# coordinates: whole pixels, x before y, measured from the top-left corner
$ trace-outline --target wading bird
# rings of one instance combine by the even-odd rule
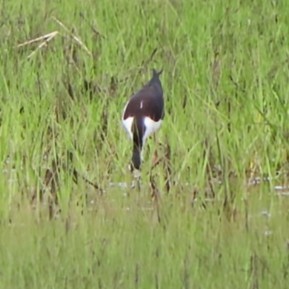
[[[153,69],[152,73],[153,73],[151,80],[141,88],[138,92],[131,96],[124,109],[122,120],[123,126],[124,126],[133,142],[133,150],[131,164],[131,170],[135,169],[140,170],[142,158],[142,152],[146,139],[152,134],[160,128],[164,115],[164,104],[162,84],[161,83],[159,77],[162,72],[162,70],[158,72]]]

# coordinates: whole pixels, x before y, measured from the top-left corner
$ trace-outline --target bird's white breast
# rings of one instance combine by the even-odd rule
[[[143,137],[143,141],[145,141],[147,137],[148,137],[159,129],[162,123],[162,122],[161,118],[159,121],[155,121],[148,117],[145,117],[144,119],[145,129],[146,127],[145,132]]]
[[[162,120],[157,121],[157,122],[148,117],[144,117],[145,132],[143,137],[143,141],[144,143],[146,139],[160,128],[162,123]],[[128,134],[131,139],[133,139],[132,128],[134,117],[128,117],[128,118],[124,120],[123,118],[122,123]]]
[[[131,139],[133,139],[132,128],[133,121],[134,117],[129,117],[127,118],[122,120],[122,123],[128,134]]]

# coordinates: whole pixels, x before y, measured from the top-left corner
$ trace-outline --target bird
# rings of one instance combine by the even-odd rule
[[[142,157],[142,152],[147,138],[154,133],[160,128],[165,115],[163,91],[162,85],[159,77],[162,73],[163,70],[158,71],[152,68],[152,77],[143,87],[130,97],[124,108],[122,118],[122,123],[130,138],[133,142],[133,148],[130,167],[132,172],[135,169],[139,171],[141,167]]]

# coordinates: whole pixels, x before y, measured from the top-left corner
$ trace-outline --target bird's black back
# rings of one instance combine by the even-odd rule
[[[158,121],[164,118],[164,108],[163,91],[159,76],[162,73],[155,70],[153,70],[153,74],[151,80],[141,89],[135,94],[131,98],[128,104],[124,113],[124,119],[125,119],[131,116],[138,118],[149,117],[154,121]]]

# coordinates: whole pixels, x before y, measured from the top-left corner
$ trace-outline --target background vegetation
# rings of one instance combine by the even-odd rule
[[[288,65],[289,1],[154,0],[82,1],[4,1],[0,2],[0,170],[0,288],[254,288],[288,288],[289,253],[288,210],[288,144],[289,132],[288,111]],[[132,177],[128,169],[132,147],[121,125],[121,114],[127,99],[150,78],[152,68],[163,69],[162,79],[166,100],[166,115],[161,130],[146,144],[140,191],[131,187]]]

